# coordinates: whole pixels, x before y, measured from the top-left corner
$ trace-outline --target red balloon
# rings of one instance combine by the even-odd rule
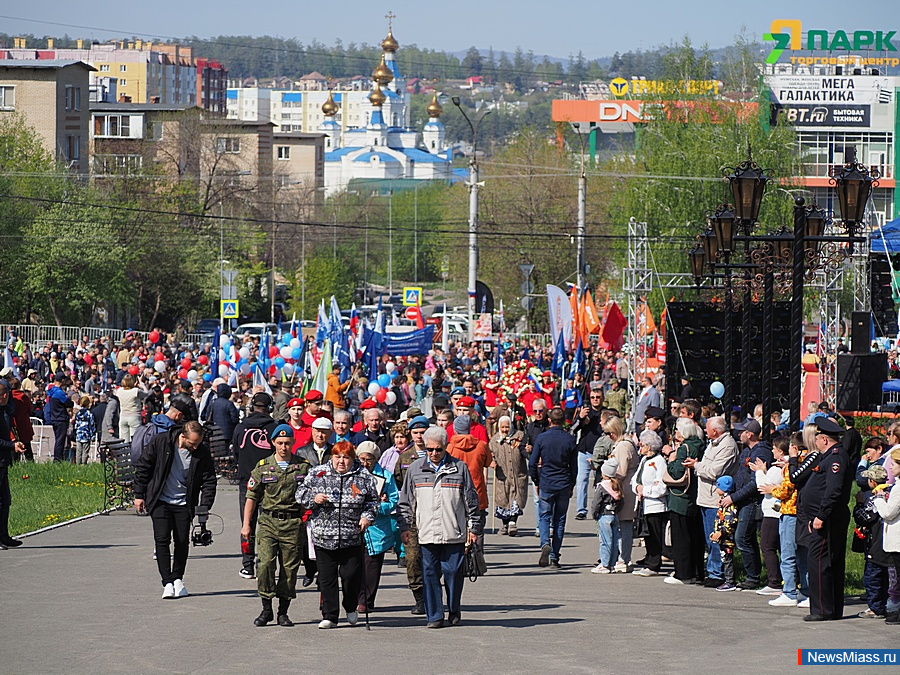
[[[181,368],[183,369],[180,369],[178,374],[180,379],[186,380],[188,375],[188,370],[185,368]]]
[[[129,367],[128,372],[133,376],[137,376],[139,372],[139,368],[135,365],[133,365]]]
[[[148,335],[148,338],[150,342],[156,344],[159,340],[160,336],[159,332],[154,330],[155,331],[151,331]]]
[[[275,366],[273,365],[272,367],[271,365],[268,371],[268,372],[270,376],[274,376],[276,374],[277,370]]]
[[[375,398],[378,403],[384,403],[386,399],[387,389],[381,387],[376,393]]]
[[[279,351],[280,351],[278,347],[274,345],[273,345],[269,347],[269,358],[275,359],[274,358],[279,355]]]
[[[198,358],[198,363],[202,365],[206,365],[209,361],[208,357],[204,354],[201,354]]]
[[[191,359],[187,357],[186,356],[183,360],[182,358],[181,364],[182,368],[186,370],[190,368],[193,365]]]
[[[161,361],[166,359],[165,355],[161,352],[157,352],[154,356],[154,361]]]

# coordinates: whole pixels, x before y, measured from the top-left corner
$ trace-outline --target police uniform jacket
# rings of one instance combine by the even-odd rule
[[[805,522],[818,518],[824,522],[833,515],[839,514],[849,517],[849,509],[848,505],[854,473],[849,470],[849,457],[839,442],[819,456],[818,460],[812,467],[807,480],[799,489],[798,519]]]

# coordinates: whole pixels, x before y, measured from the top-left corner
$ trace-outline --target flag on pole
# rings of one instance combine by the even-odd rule
[[[628,323],[626,318],[614,300],[607,310],[606,320],[602,332],[602,338],[613,350],[617,350],[621,349],[624,341],[624,333]]]
[[[586,334],[594,334],[598,333],[601,325],[599,315],[590,290],[586,290],[584,294],[582,308],[582,326]]]
[[[551,337],[553,342],[552,347],[555,351],[557,337],[561,330],[567,345],[571,343],[572,337],[573,319],[571,311],[571,306],[567,299],[564,291],[560,288],[556,286],[547,284],[546,289],[548,300],[548,305],[549,321]]]
[[[221,327],[217,325],[213,339],[209,359],[209,367],[213,378],[218,377],[219,367],[218,369],[221,334]]]
[[[321,347],[331,330],[330,322],[325,311],[324,303],[324,299],[322,299],[318,309],[315,341],[317,346]]]
[[[562,331],[560,332],[552,364],[551,371],[558,376],[562,376],[566,361],[566,351]]]
[[[310,384],[310,390],[316,390],[320,392],[324,395],[327,391],[327,377],[331,374],[332,366],[332,347],[327,337],[324,344],[322,356],[317,369],[315,375]]]
[[[571,345],[573,348],[575,344],[581,342],[581,337],[582,331],[581,326],[578,295],[578,286],[572,285],[570,289],[569,299],[570,303],[572,322],[572,340]]]
[[[579,342],[576,349],[573,360],[572,367],[570,371],[570,375],[576,372],[580,373],[583,371],[584,363],[584,355],[582,343]]]
[[[258,362],[263,369],[264,374],[268,372],[269,348],[268,344],[269,340],[269,334],[267,330],[263,330],[261,334],[259,351],[258,356]]]
[[[257,362],[252,369],[253,375],[253,388],[260,387],[271,396],[272,392],[267,380],[265,373],[260,362]]]
[[[350,315],[350,324],[349,326],[351,334],[355,337],[357,337],[359,330],[359,319],[357,309],[354,302],[351,306]]]
[[[296,316],[296,312],[294,312],[292,316],[290,331],[291,337],[294,338],[298,337],[297,325]]]

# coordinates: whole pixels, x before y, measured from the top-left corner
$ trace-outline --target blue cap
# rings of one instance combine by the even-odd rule
[[[294,438],[294,430],[290,425],[286,424],[279,424],[275,429],[270,440],[274,440],[278,438]]]
[[[426,429],[430,426],[430,422],[428,418],[423,415],[419,415],[411,419],[408,424],[408,430],[419,429]]]
[[[716,487],[721,490],[725,493],[729,493],[733,492],[735,485],[733,477],[729,475],[723,475],[717,479],[716,483]]]

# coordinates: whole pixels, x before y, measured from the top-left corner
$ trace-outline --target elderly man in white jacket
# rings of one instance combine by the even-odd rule
[[[704,584],[707,587],[715,587],[723,582],[723,573],[720,552],[717,544],[708,539],[713,530],[719,499],[715,485],[718,478],[724,475],[735,476],[737,469],[737,463],[739,452],[737,445],[729,430],[724,417],[712,417],[707,420],[705,429],[709,441],[702,460],[685,459],[683,463],[686,467],[694,469],[697,480],[697,503],[701,511],[708,554],[707,559],[707,578]]]

